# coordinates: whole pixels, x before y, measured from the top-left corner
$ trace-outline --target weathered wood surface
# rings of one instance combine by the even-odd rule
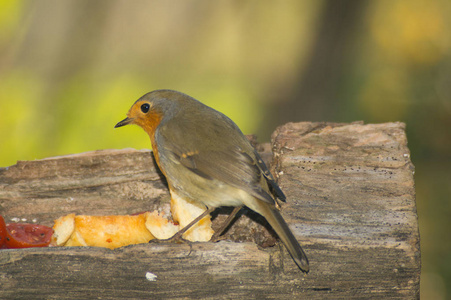
[[[375,125],[316,123],[291,123],[278,128],[273,136],[274,159],[272,168],[289,200],[282,206],[282,213],[310,259],[311,271],[307,276],[301,273],[282,246],[260,248],[256,244],[270,246],[275,242],[259,223],[265,224],[253,214],[243,215],[226,236],[231,240],[214,243],[134,245],[114,250],[95,248],[55,248],[0,251],[0,299],[84,299],[91,298],[114,299],[200,298],[253,299],[283,299],[418,298],[420,266],[418,225],[416,215],[413,169],[402,122]],[[123,214],[168,207],[169,195],[148,151],[122,150],[106,150],[76,155],[23,162],[0,170],[0,213],[8,221],[16,217],[49,225],[59,216],[73,212],[81,214]],[[215,226],[224,216],[219,216],[213,221]]]

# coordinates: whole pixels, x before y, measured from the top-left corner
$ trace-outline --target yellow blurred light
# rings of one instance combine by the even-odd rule
[[[450,50],[450,42],[445,18],[449,17],[437,1],[422,1],[414,0],[408,2],[400,1],[390,2],[389,6],[386,1],[381,1],[377,2],[375,12],[371,19],[371,30],[377,44],[385,54],[387,56],[403,64],[430,65],[435,63],[443,57]]]

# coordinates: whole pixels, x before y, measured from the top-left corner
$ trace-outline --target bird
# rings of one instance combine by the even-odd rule
[[[263,216],[274,230],[287,249],[292,258],[301,271],[309,273],[309,260],[280,213],[277,200],[285,201],[286,197],[256,150],[235,123],[224,114],[181,92],[165,89],[149,92],[137,100],[128,111],[126,118],[116,124],[115,128],[131,124],[138,125],[149,135],[156,163],[165,177],[172,197],[178,197],[203,204],[207,210],[179,232],[179,235],[216,208],[223,206],[235,207],[235,214],[243,205]]]

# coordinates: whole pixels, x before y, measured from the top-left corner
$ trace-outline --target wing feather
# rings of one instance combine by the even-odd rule
[[[162,149],[172,157],[171,159],[196,175],[209,180],[216,180],[240,189],[265,202],[275,205],[275,201],[270,192],[262,187],[261,182],[264,177],[274,195],[284,201],[285,196],[275,182],[271,174],[258,153],[242,134],[237,134],[238,128],[232,121],[220,113],[213,119],[208,120],[209,127],[187,122],[187,118],[179,118],[157,129],[155,135],[159,150]],[[207,114],[203,118],[211,118],[211,114]],[[222,130],[227,126],[231,130]],[[170,141],[185,141],[175,143]],[[197,146],[202,143],[202,147]]]

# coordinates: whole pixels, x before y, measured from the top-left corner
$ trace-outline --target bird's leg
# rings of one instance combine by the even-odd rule
[[[180,241],[186,241],[186,240],[182,238],[183,234],[202,219],[209,214],[215,210],[215,207],[210,207],[200,215],[197,217],[187,225],[170,238],[168,239],[161,240],[155,239],[149,241],[152,242],[171,242],[176,243]]]
[[[237,213],[241,210],[242,206],[236,206],[238,207],[234,207],[234,209],[230,214],[228,217],[221,226],[219,230],[216,231],[213,235],[210,240],[212,242],[216,242],[222,239],[220,237],[223,233],[225,229],[229,226],[235,217]]]
[[[211,207],[209,208],[196,218],[183,228],[176,233],[171,239],[178,239],[182,238],[182,235],[193,226],[206,216],[215,210],[215,207]]]

